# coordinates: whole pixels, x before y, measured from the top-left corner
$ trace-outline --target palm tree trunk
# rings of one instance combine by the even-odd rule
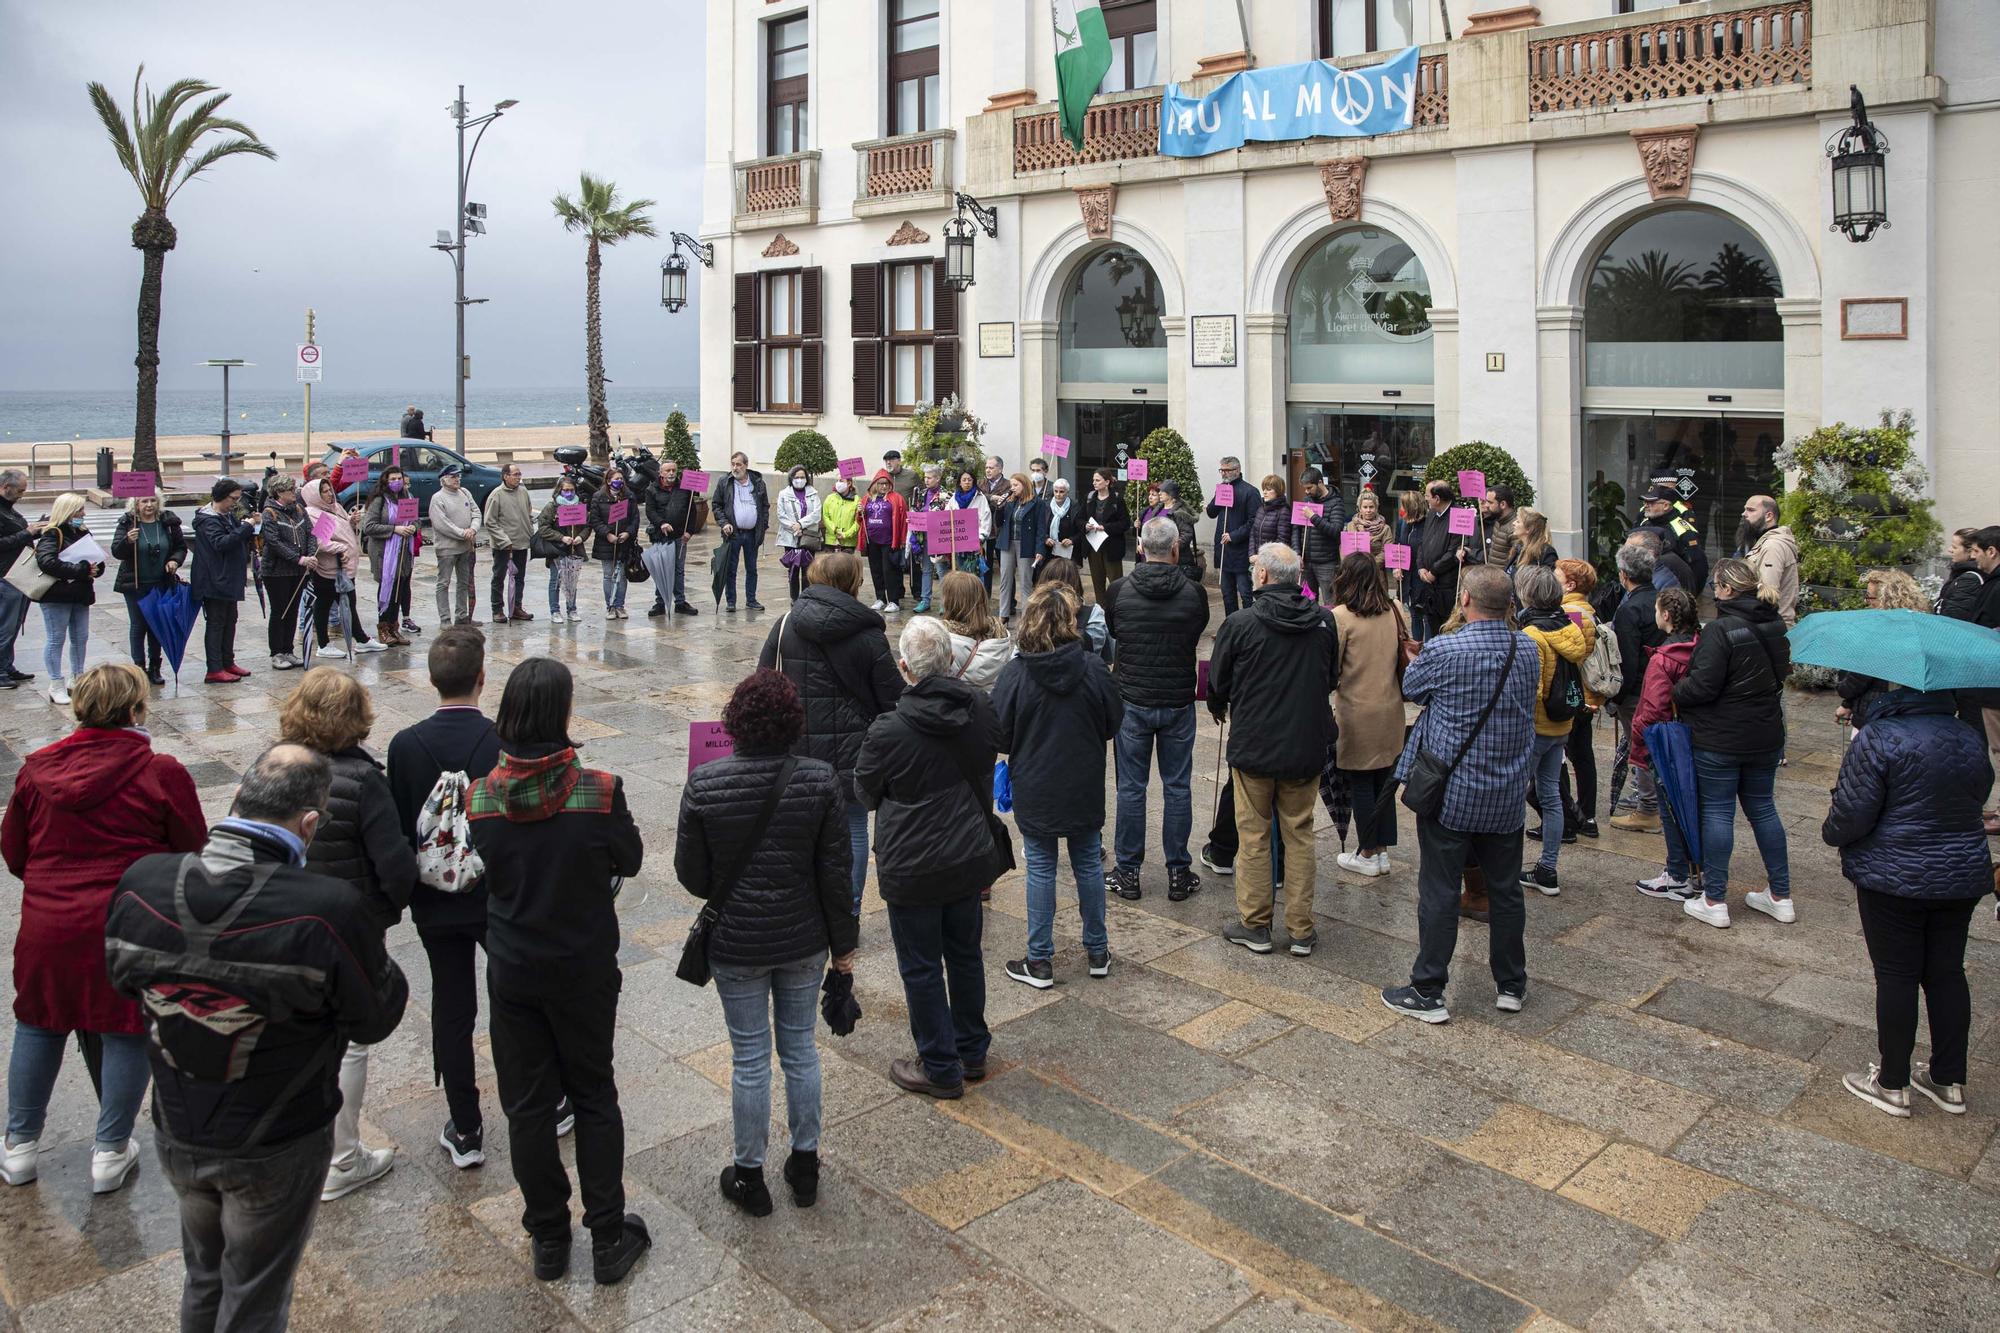
[[[599,242],[593,236],[589,242],[586,265],[587,282],[586,321],[586,369],[589,412],[589,454],[592,460],[602,463],[610,457],[609,421],[606,403],[604,370],[602,350],[600,289],[601,257]]]
[[[147,212],[136,221],[132,229],[133,244],[145,255],[137,315],[138,350],[134,361],[137,371],[136,409],[131,468],[135,471],[158,471],[157,434],[157,403],[159,347],[164,261],[177,239],[175,231],[163,212]]]

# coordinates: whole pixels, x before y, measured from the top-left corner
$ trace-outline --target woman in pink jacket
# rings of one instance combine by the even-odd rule
[[[1636,769],[1652,767],[1644,736],[1646,726],[1674,719],[1673,687],[1688,672],[1699,624],[1695,599],[1683,589],[1667,588],[1656,594],[1655,623],[1668,638],[1650,653],[1631,722],[1630,762]],[[1644,896],[1685,901],[1701,893],[1689,884],[1690,860],[1687,847],[1666,800],[1660,801],[1667,854],[1664,874],[1636,882],[1638,890]]]
[[[354,576],[358,571],[362,548],[351,519],[339,501],[331,482],[322,473],[319,480],[308,482],[303,497],[319,539],[316,565],[310,576],[314,595],[313,622],[319,658],[346,657],[347,652],[329,647],[329,614],[339,599],[354,653],[384,652],[386,644],[368,639],[355,605]]]

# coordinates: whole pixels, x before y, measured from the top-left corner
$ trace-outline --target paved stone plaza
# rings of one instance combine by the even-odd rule
[[[1001,974],[1025,936],[1020,876],[996,887],[986,943],[994,1077],[954,1104],[900,1094],[885,1070],[910,1043],[885,919],[871,886],[856,977],[863,1023],[845,1040],[824,1031],[826,1178],[818,1207],[750,1222],[720,1200],[714,1178],[729,1159],[728,1048],[715,995],[673,977],[692,906],[670,872],[687,721],[715,718],[785,601],[767,558],[763,614],[653,622],[637,589],[631,621],[551,627],[540,595],[533,625],[500,629],[490,642],[491,704],[511,663],[550,652],[578,673],[576,734],[587,762],[619,772],[648,843],[646,870],[626,887],[619,1072],[626,1121],[629,1205],[649,1220],[656,1247],[620,1288],[593,1288],[583,1261],[558,1285],[532,1280],[481,1021],[488,1165],[460,1173],[435,1144],[447,1110],[429,1070],[426,957],[407,922],[389,940],[413,990],[407,1018],[373,1058],[363,1137],[402,1150],[387,1180],[323,1209],[298,1284],[295,1326],[310,1330],[731,1328],[1510,1329],[2000,1327],[2000,1077],[2000,929],[1982,908],[1968,955],[1974,1006],[1971,1114],[1950,1119],[1920,1099],[1914,1120],[1895,1122],[1843,1092],[1838,1077],[1871,1058],[1873,993],[1851,892],[1817,833],[1842,745],[1825,698],[1793,696],[1791,764],[1779,775],[1801,921],[1787,928],[1746,910],[1720,932],[1628,887],[1655,869],[1660,840],[1615,831],[1563,851],[1561,897],[1528,896],[1530,990],[1523,1014],[1494,1013],[1481,925],[1464,929],[1448,1027],[1428,1028],[1385,1011],[1376,989],[1406,979],[1416,931],[1412,847],[1387,879],[1358,881],[1331,866],[1338,842],[1322,809],[1314,957],[1254,957],[1219,938],[1234,906],[1228,879],[1170,905],[1156,858],[1142,903],[1111,905],[1113,976],[1086,978],[1071,905],[1058,921],[1057,989],[1031,992]],[[53,1106],[39,1184],[0,1191],[0,1283],[11,1327],[149,1331],[172,1327],[181,1274],[173,1199],[149,1147],[133,1185],[102,1199],[88,1193],[91,1088],[73,1054]],[[211,818],[224,813],[236,773],[272,738],[277,700],[297,677],[268,672],[254,601],[238,637],[251,680],[230,689],[192,683],[153,711],[154,743],[189,765]],[[378,695],[373,752],[432,706],[420,655],[427,639],[357,664]],[[0,694],[0,759],[8,769],[68,728],[43,694]],[[123,649],[125,614],[103,580],[92,659]],[[1199,832],[1213,800],[1216,730],[1205,723],[1195,765]],[[1762,881],[1747,825],[1740,827],[1732,897]],[[41,622],[31,615],[20,664],[40,673]],[[4,893],[5,934],[18,923],[18,892]],[[199,682],[199,634],[183,680]]]

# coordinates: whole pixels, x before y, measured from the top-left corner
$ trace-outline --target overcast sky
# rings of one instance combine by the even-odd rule
[[[223,112],[249,124],[280,157],[226,159],[183,190],[169,210],[180,240],[166,261],[161,380],[163,387],[208,387],[199,360],[236,355],[261,364],[250,386],[288,386],[306,307],[315,307],[329,388],[447,387],[453,353],[452,266],[427,244],[454,219],[455,132],[445,109],[461,79],[475,111],[510,97],[521,102],[488,132],[473,169],[470,198],[488,204],[490,234],[469,240],[468,295],[492,300],[467,312],[475,382],[510,387],[582,385],[584,242],[560,228],[548,201],[586,169],[615,179],[625,196],[674,201],[653,211],[661,234],[699,224],[703,7],[698,0],[602,0],[586,5],[509,0],[443,4],[348,0],[322,4],[112,3],[107,0],[0,0],[0,169],[8,202],[0,218],[0,389],[130,388],[141,255],[129,243],[139,204],[84,93],[87,81],[102,80],[123,106],[139,63],[156,89],[179,77],[199,77],[234,95]],[[602,285],[608,375],[636,387],[696,383],[695,310],[669,317],[658,303],[663,242],[639,239],[608,251]]]

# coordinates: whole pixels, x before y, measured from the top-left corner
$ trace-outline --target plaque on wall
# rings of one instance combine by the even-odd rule
[[[1195,315],[1189,319],[1190,335],[1191,364],[1196,367],[1235,367],[1237,363],[1236,320],[1235,315]]]
[[[1841,301],[1841,339],[1846,340],[1903,340],[1908,338],[1907,313],[1907,298],[1848,298]]]
[[[978,325],[978,336],[979,356],[983,358],[1004,358],[1015,356],[1015,326],[1013,322],[983,322]]]

